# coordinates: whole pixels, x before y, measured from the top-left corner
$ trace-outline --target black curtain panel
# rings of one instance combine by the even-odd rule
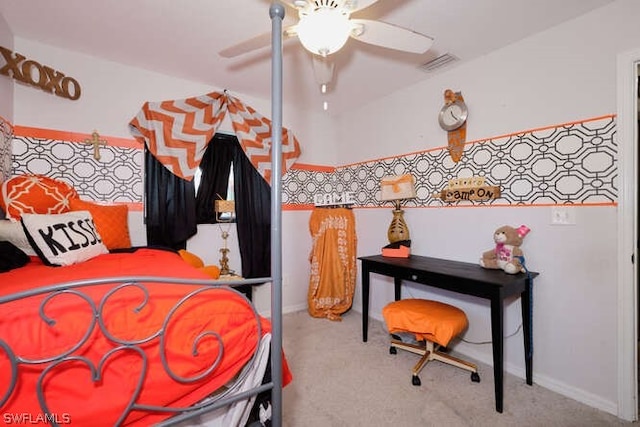
[[[179,249],[186,247],[186,240],[197,232],[197,223],[217,223],[213,209],[214,201],[219,197],[226,198],[230,167],[233,163],[236,219],[242,274],[246,278],[269,277],[271,255],[270,248],[271,236],[270,189],[268,184],[251,163],[234,135],[215,134],[205,152],[200,166],[202,173],[197,199],[193,181],[186,181],[174,175],[158,162],[153,155],[145,150],[145,210],[148,245],[163,246]]]
[[[270,188],[268,184],[251,163],[238,143],[234,155],[233,163],[234,171],[234,188],[236,197],[235,201],[239,247],[242,261],[242,272],[244,278],[270,277],[271,245],[271,214],[270,210],[271,198]]]
[[[270,277],[270,187],[248,159],[235,135],[231,135],[216,133],[208,146],[201,163],[202,174],[196,202],[197,206],[199,223],[216,223],[213,204],[220,194],[225,199],[231,164],[233,164],[236,219],[242,274],[244,278]]]
[[[230,170],[235,151],[239,145],[236,137],[231,135],[216,133],[208,145],[200,164],[201,174],[200,182],[196,198],[196,215],[198,224],[207,223],[216,223],[216,219],[214,209],[214,201],[220,198],[226,199]]]
[[[145,149],[145,218],[147,233],[147,246],[161,246],[176,249],[186,249],[186,240],[197,233],[195,201],[195,189],[193,181],[188,181],[178,177],[165,168],[149,151]]]

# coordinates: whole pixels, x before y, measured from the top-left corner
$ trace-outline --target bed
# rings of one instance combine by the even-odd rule
[[[261,384],[268,364],[268,346],[271,335],[271,323],[258,315],[245,297],[228,286],[210,280],[207,275],[185,262],[178,253],[162,249],[139,248],[128,251],[102,254],[85,261],[62,267],[48,266],[37,257],[32,257],[25,266],[0,274],[0,407],[5,421],[46,419],[62,425],[66,420],[81,425],[149,425],[158,423],[188,407],[193,411],[210,403],[212,394],[220,400],[247,388]],[[235,419],[245,425],[250,419],[250,399],[204,419],[210,425],[238,425],[228,420]],[[291,379],[285,365],[284,384]],[[120,279],[108,278],[116,270]],[[158,278],[149,277],[149,270]]]
[[[21,223],[31,247],[39,247],[35,254],[13,253],[14,244],[8,245],[8,270],[0,274],[0,415],[4,424],[151,425],[282,425],[282,389],[291,379],[282,348],[282,315],[281,180],[273,180],[271,187],[271,277],[231,282],[216,281],[186,263],[175,252],[153,248],[133,248],[125,250],[100,250],[68,260],[54,258],[60,253],[55,234],[38,236],[32,229],[54,230],[79,239],[78,246],[91,246],[93,230],[85,218],[65,219],[69,227],[41,223],[49,214],[36,213],[37,217],[22,216]],[[282,71],[281,67],[283,6],[275,2],[270,9],[272,24],[272,176],[280,176],[282,169]],[[267,320],[257,314],[251,303],[230,285],[271,282],[271,318]],[[270,397],[271,407],[253,405],[265,394]]]

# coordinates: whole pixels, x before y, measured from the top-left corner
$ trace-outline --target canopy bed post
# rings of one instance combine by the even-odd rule
[[[281,426],[282,422],[282,284],[282,250],[281,227],[281,197],[282,127],[282,23],[285,14],[284,7],[275,1],[270,8],[270,17],[272,21],[272,99],[271,103],[272,111],[272,127],[271,131],[272,145],[271,156],[272,168],[271,225],[271,241],[272,247],[271,256],[272,292],[271,308],[272,336],[272,344],[271,359],[273,388],[272,389],[272,422],[274,426]]]
[[[15,212],[18,222],[8,221],[22,232],[32,257],[13,244],[7,249],[21,252],[23,260],[0,272],[0,371],[10,375],[0,375],[0,411],[54,421],[55,415],[48,407],[64,408],[77,424],[86,424],[100,416],[105,424],[174,425],[189,421],[219,425],[246,425],[248,421],[263,423],[271,399],[271,426],[281,427],[283,414],[282,389],[292,379],[282,347],[282,175],[301,153],[295,136],[282,126],[282,26],[285,8],[275,0],[269,9],[272,22],[272,122],[228,94],[212,93],[182,100],[147,103],[130,123],[131,133],[149,149],[148,159],[155,161],[153,171],[161,177],[160,190],[174,189],[179,182],[189,183],[176,189],[180,195],[193,186],[192,178],[202,157],[189,155],[202,153],[229,107],[235,131],[260,149],[256,152],[244,152],[264,185],[271,184],[270,216],[270,277],[246,278],[240,281],[215,280],[175,251],[150,247],[130,247],[130,242],[108,249],[97,218],[87,209],[52,211],[62,201],[55,197],[45,213]],[[232,286],[264,283],[271,281],[271,322],[259,315],[255,306]],[[35,188],[50,188],[70,203],[79,200],[75,188],[48,177],[17,176],[13,185],[23,181]],[[181,233],[195,223],[195,197],[171,208],[187,212]],[[32,238],[51,228],[59,231],[47,241]],[[129,237],[125,214],[122,229],[112,234]],[[180,243],[189,236],[169,234],[172,243]],[[261,125],[246,130],[244,124],[258,119]],[[270,140],[261,131],[265,123],[271,126]],[[77,223],[73,240],[65,230]],[[162,231],[165,224],[175,225],[173,221],[159,221],[157,228]],[[43,331],[38,340],[29,339],[33,331]],[[64,252],[58,250],[68,239],[72,245]],[[267,375],[269,352],[271,364],[271,380]],[[262,161],[269,149],[271,164]],[[204,107],[215,114],[200,114]],[[160,220],[168,213],[161,210]]]

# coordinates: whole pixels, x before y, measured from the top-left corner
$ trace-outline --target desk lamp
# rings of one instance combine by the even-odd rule
[[[381,189],[380,201],[393,201],[395,205],[393,212],[393,217],[389,227],[387,236],[390,243],[394,243],[400,241],[410,240],[410,235],[408,227],[403,217],[403,211],[400,206],[403,200],[411,199],[417,196],[415,188],[415,178],[410,174],[390,176],[382,178],[380,185]]]

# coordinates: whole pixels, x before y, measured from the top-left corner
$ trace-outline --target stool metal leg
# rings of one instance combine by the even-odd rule
[[[393,339],[391,341],[390,353],[395,355],[397,348],[421,355],[421,358],[414,367],[412,373],[412,384],[416,386],[421,386],[421,381],[418,375],[424,366],[431,360],[437,360],[466,370],[471,372],[471,381],[476,382],[481,382],[479,377],[476,365],[437,350],[441,346],[430,341],[426,341],[426,345],[422,346],[404,342]]]

